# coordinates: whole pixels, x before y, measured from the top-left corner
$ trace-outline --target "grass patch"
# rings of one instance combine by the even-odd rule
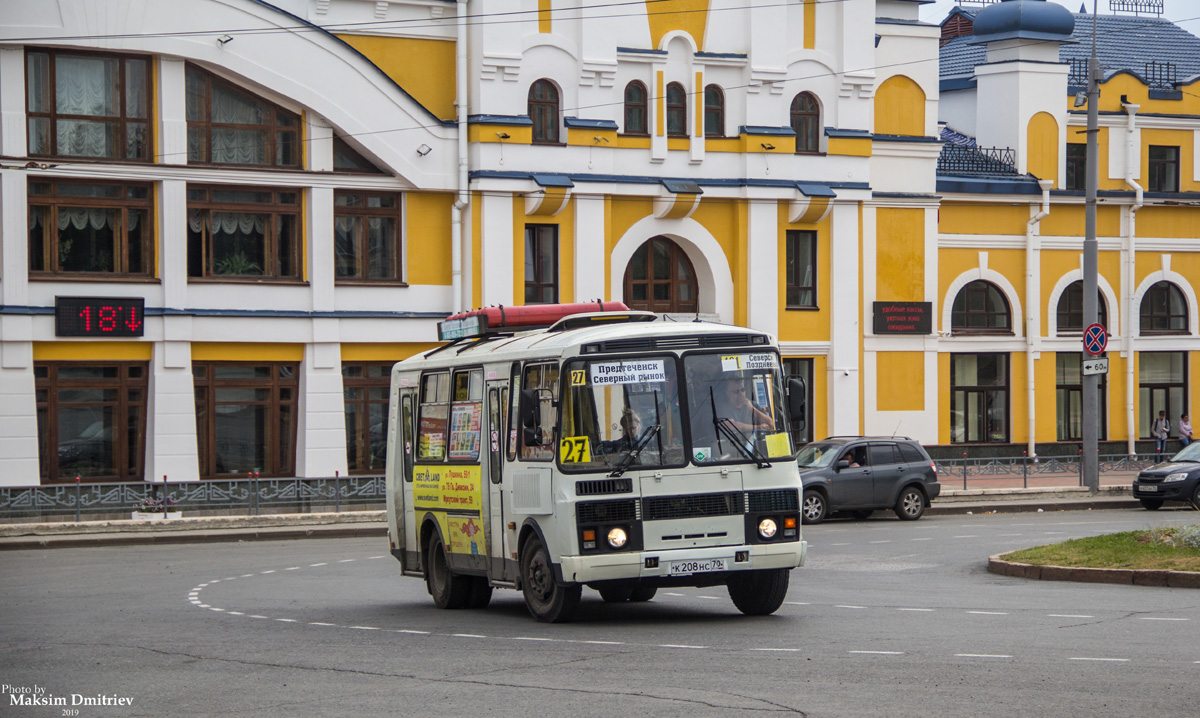
[[[1120,533],[1069,540],[1062,543],[1026,549],[1004,554],[999,558],[1011,562],[1069,567],[1149,570],[1168,570],[1200,572],[1200,547],[1194,548],[1188,545],[1194,543],[1189,537],[1197,532],[1194,526],[1189,529],[1170,527],[1164,528]]]

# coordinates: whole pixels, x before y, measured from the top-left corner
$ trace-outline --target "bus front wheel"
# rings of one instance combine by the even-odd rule
[[[427,546],[426,581],[428,591],[439,609],[460,609],[466,605],[469,595],[469,578],[464,576],[456,576],[449,568],[442,540],[436,532],[431,536]]]
[[[552,564],[548,553],[540,539],[534,537],[529,539],[521,555],[521,570],[522,588],[526,604],[532,616],[540,622],[554,623],[570,621],[581,599],[582,585],[572,584],[567,586],[559,585],[555,580]]]
[[[728,591],[734,604],[744,615],[768,615],[775,612],[782,604],[786,595],[789,583],[789,569],[768,569],[741,572],[735,576],[731,576],[728,583]]]

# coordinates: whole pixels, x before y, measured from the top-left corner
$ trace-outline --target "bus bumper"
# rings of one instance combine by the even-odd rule
[[[701,562],[713,559],[725,559],[726,571],[691,575],[715,576],[736,571],[786,568],[792,569],[806,564],[807,541],[774,544],[733,546],[619,553],[585,556],[562,556],[561,565],[563,581],[577,583],[607,580],[682,577],[690,574],[672,573],[671,567],[676,561]],[[746,560],[737,561],[737,553],[748,553]]]

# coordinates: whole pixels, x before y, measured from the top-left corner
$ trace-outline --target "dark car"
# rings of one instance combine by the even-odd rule
[[[1200,509],[1200,443],[1193,443],[1180,451],[1167,462],[1161,463],[1141,471],[1133,483],[1133,496],[1139,500],[1143,507],[1149,510],[1157,510],[1167,501],[1188,502]]]
[[[806,524],[818,524],[833,512],[848,512],[857,518],[867,518],[875,509],[892,509],[901,520],[915,520],[921,517],[931,501],[939,495],[940,488],[934,463],[917,441],[906,437],[832,437],[803,446],[797,459],[803,486],[802,521]]]

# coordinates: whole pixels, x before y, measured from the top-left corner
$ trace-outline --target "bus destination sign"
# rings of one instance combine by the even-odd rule
[[[57,296],[55,302],[55,336],[86,337],[142,337],[144,333],[144,298],[84,297],[69,297]]]
[[[931,302],[873,302],[873,330],[875,334],[912,334],[929,335],[932,331]]]

